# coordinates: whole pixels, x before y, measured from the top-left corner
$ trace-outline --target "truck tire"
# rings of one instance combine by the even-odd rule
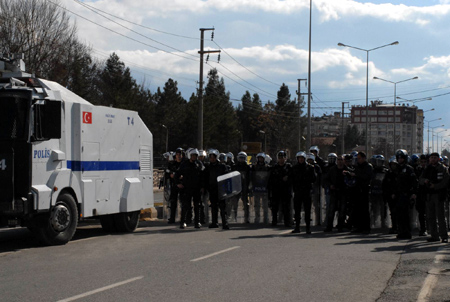
[[[115,217],[115,225],[117,229],[117,231],[122,232],[127,232],[129,233],[134,231],[137,227],[139,223],[140,211],[134,211],[136,212],[121,213],[115,214],[114,219]]]
[[[47,245],[63,245],[70,241],[75,233],[78,222],[78,212],[76,203],[73,197],[69,194],[60,194],[55,205],[52,209],[44,226],[36,228],[36,232],[41,242]]]
[[[109,214],[111,215],[104,215],[100,216],[100,221],[102,228],[105,232],[116,232],[117,230],[115,224],[114,214]]]

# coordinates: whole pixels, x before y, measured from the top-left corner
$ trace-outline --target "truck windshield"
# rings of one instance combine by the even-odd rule
[[[31,102],[31,98],[26,95],[24,95],[9,93],[4,94],[0,93],[0,140],[28,140],[29,128],[29,113]]]

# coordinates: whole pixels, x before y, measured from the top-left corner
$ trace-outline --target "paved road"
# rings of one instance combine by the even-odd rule
[[[65,246],[41,247],[26,229],[0,230],[0,301],[277,301],[419,301],[420,295],[431,294],[431,301],[449,301],[450,276],[444,270],[449,268],[449,245],[425,243],[423,237],[407,241],[396,241],[392,235],[377,233],[366,236],[359,236],[348,233],[324,233],[316,227],[311,235],[291,235],[288,229],[267,227],[260,225],[232,223],[230,231],[204,228],[197,230],[192,227],[183,230],[160,221],[142,222],[140,228],[133,234],[105,234],[97,223],[84,223],[78,228],[74,239]],[[437,274],[427,274],[430,270]]]

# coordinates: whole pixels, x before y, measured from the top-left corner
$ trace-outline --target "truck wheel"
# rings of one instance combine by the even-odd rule
[[[70,194],[61,194],[58,198],[55,206],[51,210],[45,226],[41,227],[37,229],[37,235],[42,242],[47,245],[62,245],[71,240],[76,230],[78,219],[78,212],[75,200]]]
[[[133,232],[137,227],[139,222],[140,212],[141,211],[134,211],[136,212],[121,213],[115,214],[114,219],[115,217],[115,225],[118,231],[121,232]]]
[[[100,216],[100,221],[102,228],[105,232],[116,232],[117,230],[115,224],[114,214],[109,214],[111,215],[104,215]]]

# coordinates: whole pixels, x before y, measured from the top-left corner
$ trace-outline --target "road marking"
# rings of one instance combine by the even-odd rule
[[[426,302],[430,296],[432,291],[436,285],[438,280],[438,275],[434,274],[428,274],[423,284],[418,296],[417,302]],[[439,248],[437,252],[438,254],[436,255],[434,259],[434,263],[437,264],[443,261],[445,257],[445,255],[439,253],[443,250],[443,248]]]
[[[284,231],[278,234],[281,235],[292,233],[292,230],[287,230],[289,231]]]
[[[138,277],[137,277],[120,282],[107,286],[97,289],[78,295],[72,297],[57,301],[58,302],[67,302],[72,301],[89,296],[97,293],[111,289],[122,285],[136,281],[141,279],[145,277],[144,276],[140,276]]]
[[[202,260],[218,255],[235,249],[240,248],[240,246],[236,246],[224,250],[213,253],[202,257],[190,260],[192,262],[196,262]]]

